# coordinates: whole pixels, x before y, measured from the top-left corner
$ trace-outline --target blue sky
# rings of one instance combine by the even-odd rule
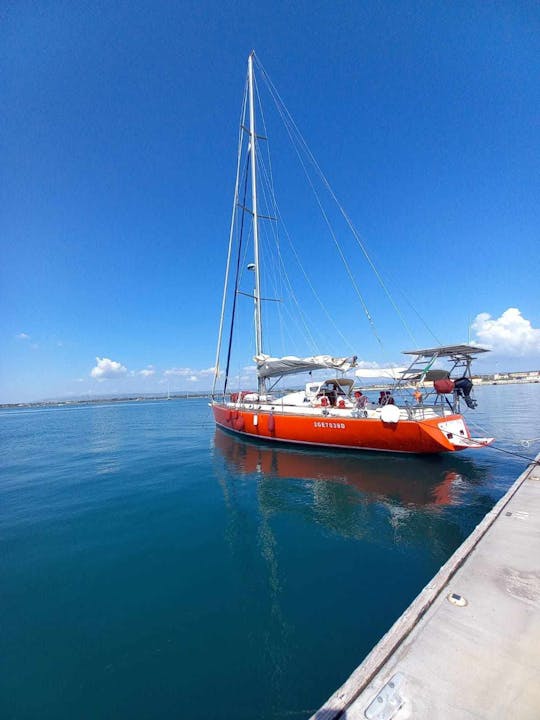
[[[2,100],[0,194],[2,360],[0,403],[79,395],[210,387],[235,170],[237,127],[248,53],[255,49],[406,315],[412,315],[419,346],[434,344],[409,306],[409,299],[441,341],[453,344],[471,338],[495,349],[478,369],[534,369],[540,367],[539,236],[540,9],[537,3],[249,2],[20,2],[4,3],[0,27],[0,84]],[[379,346],[357,304],[341,292],[343,272],[321,277],[332,291],[328,307],[348,331],[363,363],[400,362],[399,351],[412,345],[394,312],[359,263],[353,265],[384,344]],[[296,247],[313,267],[323,252],[318,233],[291,199],[296,179],[280,207],[287,209]],[[235,360],[239,369],[250,366],[250,347]],[[321,352],[347,352],[340,341]],[[286,348],[286,354],[303,354],[303,346]],[[319,312],[306,296],[304,311]]]

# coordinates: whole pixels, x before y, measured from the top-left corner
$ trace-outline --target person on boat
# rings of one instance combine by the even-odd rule
[[[337,395],[336,389],[334,383],[324,383],[319,389],[317,394],[317,398],[320,402],[324,397],[326,400],[324,404],[332,405],[332,407],[336,405]]]
[[[473,383],[469,378],[464,376],[454,382],[454,390],[457,397],[462,397],[469,408],[474,409],[477,407],[477,402],[471,396],[471,392],[473,388]]]
[[[419,389],[417,387],[413,393],[413,397],[417,404],[421,405],[423,401],[423,396]]]
[[[333,407],[336,405],[338,392],[337,388],[335,383],[328,383],[324,389],[325,393],[329,400],[329,404]]]
[[[364,410],[368,402],[368,398],[360,391],[358,390],[354,392],[355,404],[356,409]]]

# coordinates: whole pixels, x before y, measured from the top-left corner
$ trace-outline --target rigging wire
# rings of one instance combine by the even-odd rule
[[[261,184],[264,198],[269,209],[269,214],[273,214],[279,220],[297,263],[313,294],[328,319],[350,350],[354,353],[354,348],[338,327],[333,318],[317,293],[300,259],[279,209],[276,196],[271,157],[269,149],[268,133],[258,85],[255,80],[255,86],[259,111],[262,123],[263,131],[267,141],[266,147],[267,151],[268,169],[261,153],[259,166],[262,178],[266,183],[271,200],[266,199],[265,184]],[[281,250],[277,226],[272,225],[275,245],[280,262],[287,277],[288,285],[293,288],[286,271],[286,267]],[[293,299],[303,317],[298,301],[293,292]],[[315,342],[313,346],[316,354],[320,353],[320,348]],[[310,340],[314,343],[313,334],[309,332]]]
[[[281,246],[275,232],[274,237],[276,258],[281,271],[280,275],[285,281],[285,285],[292,301],[304,326],[305,331],[304,338],[312,347],[315,354],[320,354],[320,350],[312,330],[309,327],[310,323],[309,319],[302,309],[301,305],[293,288],[293,284],[288,273],[286,263],[281,250]],[[261,176],[265,177],[266,169],[261,163],[258,168],[262,169]],[[277,271],[273,264],[269,264],[274,268],[277,276]],[[263,196],[265,195],[263,190]]]
[[[317,343],[309,326],[309,322],[307,317],[303,311],[294,291],[292,283],[281,255],[279,241],[276,244],[278,263],[281,269],[280,276],[284,278],[286,287],[294,305],[298,313],[296,317],[288,313],[291,319],[297,327],[299,332],[311,346],[317,355],[318,350]],[[277,291],[277,270],[272,262],[266,264],[274,270],[274,280],[276,295],[280,295]],[[264,182],[260,182],[259,187],[263,200],[267,200],[267,207],[270,207],[266,197],[266,190]],[[258,175],[261,181],[266,171],[263,164],[259,161],[259,169],[263,168],[263,172]],[[260,233],[260,240],[266,239],[266,235],[264,231]],[[261,254],[267,249],[263,243],[261,243]]]
[[[420,321],[429,334],[435,341],[439,346],[444,344],[437,336],[432,329],[427,323],[424,317],[420,313],[410,299],[403,288],[398,287],[398,291],[402,294],[410,308]]]
[[[244,185],[244,195],[242,205],[242,209],[240,231],[238,249],[234,291],[231,318],[225,375],[224,381],[223,394],[225,394],[228,382],[231,356],[233,335],[237,301],[240,269],[243,231],[245,215],[245,204],[247,192],[247,180],[248,182],[250,156],[248,152],[246,160],[246,169]]]
[[[254,76],[255,89],[258,103],[258,108],[262,123],[263,131],[266,138],[266,155],[268,163],[268,171],[266,167],[262,151],[259,154],[260,159],[259,166],[261,170],[260,177],[266,182],[271,200],[270,203],[266,197],[266,189],[263,182],[262,188],[264,197],[266,201],[268,210],[268,215],[274,215],[279,219],[278,211],[274,188],[272,162],[269,147],[268,133],[258,84],[256,76]],[[292,341],[292,338],[289,333],[289,325],[284,322],[284,312],[285,310],[293,323],[301,329],[298,325],[298,318],[305,324],[305,320],[301,316],[301,312],[298,306],[299,313],[298,317],[292,317],[289,308],[285,305],[283,309],[279,304],[277,309],[278,313],[280,332],[282,339],[282,351],[285,352],[284,333],[284,328]],[[279,229],[277,225],[271,225],[274,241],[279,256],[280,249]],[[274,276],[276,291],[278,284],[277,279],[279,276],[273,263],[269,263],[270,267],[275,270]],[[312,341],[308,327],[304,335],[304,339],[308,344]],[[290,282],[285,271],[286,284]],[[281,292],[276,292],[276,296],[280,296]],[[295,297],[293,296],[293,303],[295,303]]]
[[[267,85],[269,91],[284,122],[288,120],[287,125],[293,129],[300,145],[312,164],[324,185],[336,204],[339,210],[377,279],[380,285],[412,341],[416,344],[415,337],[395,301],[360,237],[352,221],[339,200],[290,113],[260,60],[255,56],[257,64]]]
[[[291,142],[296,153],[305,175],[317,202],[319,209],[334,243],[354,289],[359,299],[365,315],[371,327],[373,333],[381,348],[383,348],[383,344],[376,327],[373,319],[344,254],[328,216],[324,208],[319,195],[314,185],[301,154],[296,144],[288,122],[280,107],[274,99],[278,111],[283,121]]]
[[[271,155],[269,150],[268,133],[257,81],[255,79],[255,87],[257,96],[259,113],[261,118],[263,130],[267,140],[266,149],[266,154],[268,162],[268,168],[267,168],[261,151],[259,167],[262,170],[260,176],[263,181],[262,185],[263,195],[266,201],[269,214],[275,215],[283,225],[287,237],[289,236],[280,216],[275,193]],[[292,300],[297,309],[298,316],[304,327],[304,340],[313,348],[314,354],[318,354],[320,350],[309,326],[309,322],[307,316],[303,312],[294,291],[281,251],[281,245],[279,239],[279,230],[276,223],[271,225],[273,233],[274,242],[279,263],[289,291]],[[266,196],[266,187],[270,196],[270,200]]]
[[[246,112],[247,102],[248,83],[246,78],[243,100],[240,115],[237,157],[237,164],[234,194],[230,225],[225,277],[223,290],[221,311],[216,352],[216,356],[212,389],[212,399],[214,396],[216,386],[220,373],[219,365],[226,305],[229,279],[230,265],[233,244],[237,206],[243,143],[242,141],[243,127]]]
[[[308,285],[314,297],[336,332],[347,346],[350,351],[354,353],[354,349],[347,337],[343,334],[317,292],[300,258],[284,220],[277,204],[273,184],[270,188],[273,198],[273,210],[278,218],[283,229],[284,233],[298,266]],[[265,165],[261,165],[263,172],[265,176],[266,170]],[[280,250],[279,243],[276,240],[278,254]]]

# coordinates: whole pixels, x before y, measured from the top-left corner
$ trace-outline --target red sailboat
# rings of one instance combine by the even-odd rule
[[[437,347],[407,351],[413,358],[408,367],[375,371],[381,376],[392,374],[392,388],[380,391],[378,400],[364,395],[347,373],[359,372],[356,356],[338,357],[326,355],[271,357],[263,351],[262,302],[275,300],[261,295],[261,256],[259,244],[259,222],[278,219],[259,213],[257,189],[257,148],[261,138],[255,128],[254,53],[249,56],[247,84],[240,127],[237,174],[213,386],[212,409],[217,425],[237,434],[271,441],[362,450],[411,453],[436,453],[483,447],[492,442],[492,438],[473,438],[461,413],[461,403],[473,409],[476,403],[472,397],[471,363],[476,356],[487,350],[468,344]],[[257,390],[229,392],[231,348],[237,299],[247,295],[254,303]],[[246,268],[254,273],[255,285],[252,293],[241,290],[239,284],[239,270],[246,251],[241,239],[246,217],[250,218],[254,260]],[[221,372],[220,361],[227,301],[234,274],[229,342],[225,370]],[[274,390],[280,380],[291,375],[308,373],[309,381],[300,389],[278,393]],[[235,263],[233,256],[234,239],[239,223],[241,228]],[[249,177],[251,188],[251,208],[245,204]],[[327,376],[315,381],[312,372],[326,370]],[[241,168],[245,144],[246,171],[243,178]],[[223,389],[218,393],[217,384],[223,375]],[[242,183],[245,187],[243,201],[240,190]]]

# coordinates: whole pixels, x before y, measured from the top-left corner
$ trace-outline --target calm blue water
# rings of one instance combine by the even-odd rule
[[[0,486],[2,671],[0,675],[0,718],[70,719],[77,718],[305,718],[337,688],[524,468],[524,462],[491,449],[448,456],[421,458],[306,451],[242,442],[214,429],[206,402],[182,400],[3,411],[0,415],[3,472]],[[500,438],[499,447],[533,456],[540,448],[539,443],[525,450],[517,445],[519,439],[540,437],[540,385],[482,387],[476,392],[481,408],[467,416]]]

